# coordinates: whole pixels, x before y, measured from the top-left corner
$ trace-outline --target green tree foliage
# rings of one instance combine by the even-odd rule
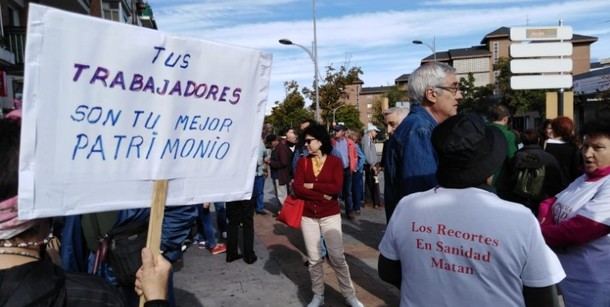
[[[350,105],[346,105],[336,110],[336,123],[343,123],[347,127],[354,130],[358,130],[362,129],[363,125],[360,121],[359,116],[359,112],[356,106]],[[332,122],[332,112],[331,115],[331,121],[328,123]]]
[[[390,108],[395,107],[397,102],[400,101],[406,101],[407,99],[407,94],[405,91],[401,91],[398,87],[398,86],[395,85],[391,87],[391,89],[384,94],[384,97],[388,98],[388,107]]]
[[[347,68],[341,65],[338,69],[328,65],[324,79],[324,83],[319,86],[319,99],[322,121],[328,125],[332,122],[333,110],[337,108],[336,115],[337,122],[344,122],[346,126],[352,129],[361,129],[363,125],[358,118],[359,113],[357,108],[348,106],[337,109],[344,104],[344,100],[349,98],[345,90],[346,86],[352,84],[359,79],[359,75],[363,74],[362,70],[358,67]],[[315,89],[304,88],[303,93],[313,101],[315,100]],[[312,103],[312,108],[316,107]]]
[[[459,106],[461,112],[475,112],[483,114],[487,112],[488,107],[489,107],[487,103],[489,98],[493,96],[493,86],[491,85],[475,87],[475,79],[472,73],[469,73],[467,78],[461,78],[459,82],[463,98],[462,99]]]
[[[510,79],[511,75],[510,68],[510,61],[506,58],[500,58],[497,64],[494,65],[494,70],[499,71],[499,75],[496,77],[497,95],[502,103],[508,106],[514,114],[520,114],[531,111],[538,111],[541,115],[544,114],[545,102],[545,90],[513,90],[510,86]]]
[[[299,86],[296,81],[284,82],[285,89],[287,94],[282,103],[276,101],[276,106],[274,106],[270,115],[266,116],[265,122],[272,124],[276,133],[278,133],[288,128],[298,128],[298,126],[304,119],[313,119],[313,114],[311,111],[304,108],[305,104],[305,100],[299,91]]]

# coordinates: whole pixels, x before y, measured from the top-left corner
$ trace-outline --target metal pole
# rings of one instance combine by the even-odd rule
[[[558,116],[563,116],[564,114],[564,90],[562,87],[558,92]]]
[[[313,43],[314,63],[315,68],[314,69],[315,76],[314,77],[314,85],[316,93],[315,100],[315,108],[316,106],[315,115],[316,120],[319,124],[321,122],[319,102],[319,81],[318,62],[317,41],[316,18],[316,1],[312,0],[313,20],[313,27],[314,39]]]
[[[562,87],[558,92],[558,116],[563,116],[564,114],[564,90]],[[561,27],[563,25],[563,21],[560,19],[558,23],[558,25]],[[563,59],[563,56],[560,56],[560,59]],[[560,72],[560,75],[563,75],[563,72]],[[561,40],[559,41],[563,43],[563,40]]]

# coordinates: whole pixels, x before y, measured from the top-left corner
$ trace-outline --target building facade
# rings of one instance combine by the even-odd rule
[[[408,74],[404,74],[395,79],[395,84],[391,86],[363,87],[364,82],[359,80],[345,88],[346,97],[342,101],[343,104],[348,105],[355,106],[359,112],[359,118],[365,127],[368,123],[372,123],[375,110],[375,104],[379,102],[381,105],[381,110],[387,109],[389,105],[387,94],[396,88],[402,93],[404,99],[406,99],[407,91]]]
[[[157,29],[150,6],[142,0],[42,0],[35,1],[27,0],[0,0],[0,109],[6,111],[14,108],[16,104],[20,104],[23,88],[24,61],[27,18],[27,9],[30,2],[81,14],[85,14],[119,22],[127,23]]]

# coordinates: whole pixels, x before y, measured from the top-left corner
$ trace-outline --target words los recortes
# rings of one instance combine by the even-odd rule
[[[486,245],[494,247],[498,247],[501,242],[497,239],[480,234],[458,230],[450,228],[443,224],[438,224],[434,227],[427,225],[418,225],[414,220],[411,224],[411,231],[415,233],[432,233],[443,236],[455,238],[462,239],[466,241],[477,242]]]

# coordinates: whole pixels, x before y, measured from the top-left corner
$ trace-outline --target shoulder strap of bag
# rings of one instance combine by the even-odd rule
[[[89,250],[93,251],[97,250],[99,239],[104,237],[113,227],[117,221],[118,215],[117,211],[111,211],[109,212],[96,213],[90,214],[86,214],[82,215],[81,220],[83,233],[87,246]]]

